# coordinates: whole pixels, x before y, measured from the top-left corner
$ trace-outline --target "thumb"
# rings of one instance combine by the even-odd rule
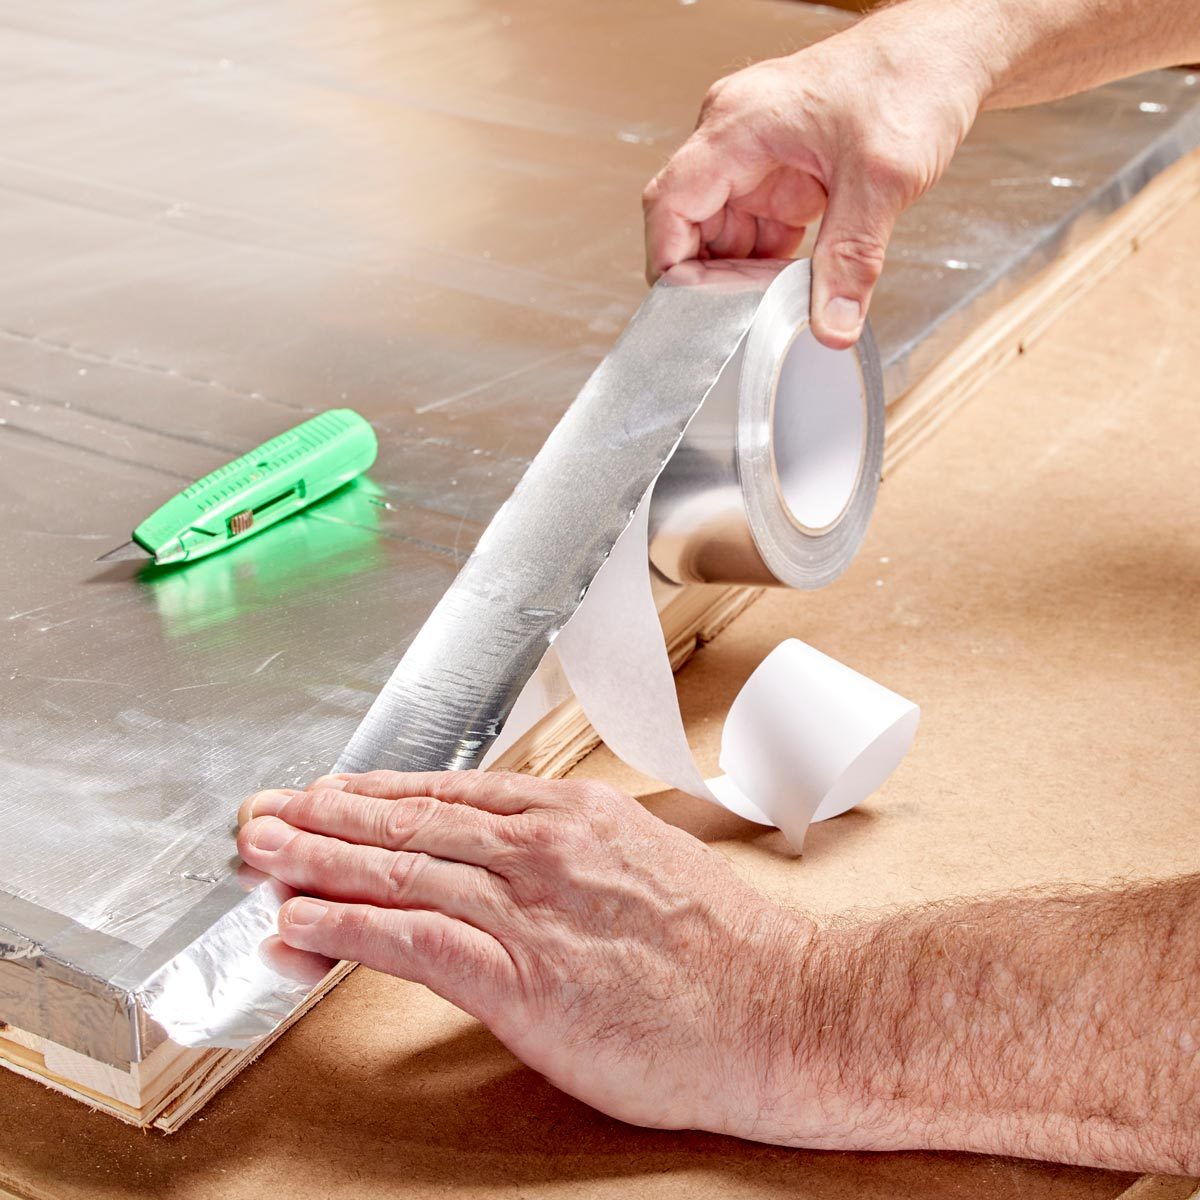
[[[878,194],[856,184],[842,183],[831,191],[814,249],[812,264],[813,277],[810,309],[812,328],[818,341],[832,349],[843,349],[853,345],[860,335],[874,287],[882,271],[887,245],[899,211]]]

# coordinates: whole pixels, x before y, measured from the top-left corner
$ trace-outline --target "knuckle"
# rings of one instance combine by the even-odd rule
[[[462,784],[470,773],[445,771],[414,774],[412,778],[419,783],[419,790],[428,792],[429,795],[437,796],[444,790],[453,790]]]
[[[711,84],[704,98],[701,111],[701,121],[705,121],[714,116],[726,117],[746,114],[764,106],[774,92],[776,85],[775,71],[776,59],[763,61],[719,78]]]
[[[913,165],[918,157],[914,154],[905,153],[902,147],[892,144],[881,146],[868,144],[864,149],[859,169],[875,189],[890,195],[907,196],[915,187],[917,175]]]
[[[387,869],[386,884],[389,899],[395,903],[401,903],[412,895],[419,879],[429,863],[429,856],[422,853],[410,854],[401,852],[394,855]]]
[[[738,71],[715,79],[709,86],[703,98],[701,109],[702,115],[706,114],[728,103],[737,86]]]
[[[380,845],[384,848],[395,851],[402,850],[411,837],[411,823],[407,820],[398,803],[386,812],[382,819],[379,840]]]
[[[371,941],[373,930],[370,910],[363,906],[337,906],[334,913],[335,933],[339,942],[348,949],[359,951]]]
[[[439,807],[439,802],[430,797],[413,797],[392,803],[385,811],[381,820],[380,845],[387,849],[395,851],[404,850],[411,842],[415,833],[429,824]]]
[[[557,813],[540,812],[535,814],[528,814],[522,819],[509,821],[502,827],[504,838],[516,853],[517,863],[542,875],[555,872],[563,867],[578,850],[584,838],[585,830],[582,820],[572,815]]]
[[[493,782],[511,790],[516,791],[523,789],[531,782],[530,777],[519,772],[508,770],[497,770],[499,771],[479,772],[475,774],[475,785],[481,789],[488,787]]]
[[[290,803],[299,803],[300,810],[307,815],[314,815],[337,801],[342,794],[340,790],[330,786],[322,786],[313,789],[295,798]]]
[[[477,788],[481,786],[510,786],[524,778],[520,773],[506,769],[501,769],[483,772],[474,772],[467,779],[468,785]]]
[[[703,123],[715,113],[719,112],[722,92],[721,81],[716,81],[706,92],[701,102],[698,125]]]
[[[855,273],[875,281],[882,272],[887,248],[880,239],[867,235],[843,235],[833,240],[827,248],[829,255],[843,262],[851,264],[857,269]]]
[[[587,808],[608,809],[617,805],[622,797],[621,793],[610,785],[595,781],[585,781],[579,784],[579,802]]]
[[[416,924],[411,931],[411,942],[413,953],[419,958],[435,965],[446,965],[456,957],[456,947],[445,924],[440,921],[423,921]]]
[[[512,781],[520,777],[508,772],[488,772],[472,771],[459,773],[453,779],[453,783],[447,786],[454,789],[448,793],[456,800],[473,808],[484,807],[483,802],[489,797],[506,797],[512,792]],[[440,791],[433,795],[441,795]]]

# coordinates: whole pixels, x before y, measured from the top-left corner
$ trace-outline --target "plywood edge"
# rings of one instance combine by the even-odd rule
[[[288,1019],[249,1050],[217,1051],[219,1057],[208,1064],[202,1076],[193,1079],[175,1090],[152,1121],[154,1127],[166,1133],[174,1132],[235,1076],[262,1055],[270,1046],[318,1003],[356,967],[353,962],[338,963]]]
[[[171,1133],[228,1081],[263,1052],[353,969],[354,964],[344,962],[335,967],[283,1024],[249,1050],[186,1049],[168,1041],[160,1044],[146,1060],[125,1070],[102,1063],[7,1024],[0,1032],[0,1062],[5,1068],[142,1129],[153,1126]]]
[[[1025,352],[1063,311],[1138,249],[1141,242],[1200,192],[1200,153],[1197,149],[1164,170],[1082,242],[1042,272],[1016,298],[993,314],[917,383],[888,406],[884,467],[885,476],[903,461],[1008,362]]]
[[[84,1103],[91,1108],[101,1110],[134,1125],[144,1125],[143,1113],[138,1107],[125,1103],[115,1097],[95,1090],[83,1082],[60,1075],[47,1066],[44,1046],[37,1049],[32,1048],[25,1042],[30,1035],[24,1035],[20,1041],[0,1034],[0,1064],[19,1075],[34,1080]]]

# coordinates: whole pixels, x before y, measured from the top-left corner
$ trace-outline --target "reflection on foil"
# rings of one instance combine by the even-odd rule
[[[274,938],[280,908],[296,891],[266,876],[257,882],[244,870],[225,886],[250,884],[250,890],[207,931],[162,966],[136,991],[140,1004],[176,1043],[186,1046],[219,1045],[245,1049],[279,1025],[336,964],[315,955],[290,949]]]
[[[141,568],[138,581],[150,592],[167,636],[186,638],[231,621],[243,619],[259,610],[292,603],[317,571],[325,579],[368,575],[379,568],[385,556],[380,546],[379,514],[386,502],[383,490],[366,478],[359,478],[298,516],[259,534],[255,543],[233,548],[189,564],[159,567],[149,563]]]

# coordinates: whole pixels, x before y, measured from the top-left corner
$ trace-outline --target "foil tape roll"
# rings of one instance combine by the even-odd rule
[[[823,351],[807,332],[809,264],[757,261],[684,264],[663,276],[551,435],[386,683],[336,765],[336,771],[469,769],[481,764],[524,690],[630,526],[648,592],[647,525],[649,493],[678,450],[678,471],[664,478],[651,554],[664,572],[681,579],[769,582],[818,587],[845,569],[866,530],[878,482],[884,420],[878,363],[869,339],[854,353]],[[260,886],[232,913],[191,944],[141,995],[148,1014],[179,1044],[245,1046],[274,1029],[288,1005],[301,1005],[312,987],[313,969],[295,975],[253,946],[274,933],[280,893]],[[826,376],[855,401],[840,413],[822,401]],[[835,499],[811,482],[814,469],[833,480]],[[522,725],[537,719],[540,703],[523,705]],[[776,821],[774,813],[748,805],[753,819]],[[713,409],[687,436],[711,396]],[[791,822],[800,838],[808,820]],[[708,483],[684,486],[700,472]]]
[[[780,273],[766,292],[747,333],[719,375],[656,484],[650,515],[650,561],[674,583],[738,583],[813,588],[831,583],[850,563],[866,531],[878,489],[884,448],[884,402],[880,364],[869,326],[853,351],[834,352],[817,342],[809,325],[810,263],[802,260]]]
[[[733,702],[721,732],[721,776],[705,780],[688,742],[654,596],[650,562],[673,582],[786,584],[806,588],[822,587],[844,572],[863,539],[877,492],[883,445],[884,412],[878,363],[869,337],[854,351],[833,352],[817,343],[808,325],[810,278],[807,262],[784,270],[769,287],[744,339],[718,375],[671,461],[646,493],[633,520],[592,582],[585,600],[553,644],[555,656],[588,720],[613,752],[646,775],[760,824],[776,826],[798,852],[812,822],[844,813],[878,789],[904,757],[915,735],[920,711],[910,701],[795,639],[785,640],[756,668]]]

